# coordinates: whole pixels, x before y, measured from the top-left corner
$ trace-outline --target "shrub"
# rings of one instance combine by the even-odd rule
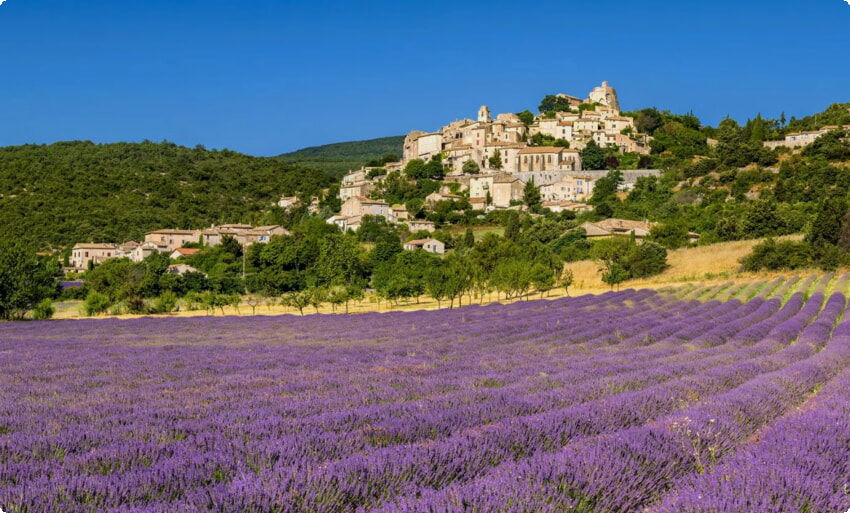
[[[742,266],[745,271],[796,269],[810,266],[813,261],[813,252],[811,246],[804,242],[785,241],[777,242],[774,238],[769,238],[755,246],[750,254],[741,259]]]
[[[84,311],[87,316],[95,316],[106,312],[111,303],[109,298],[107,295],[97,292],[91,291],[86,297],[83,307]]]
[[[40,320],[44,320],[52,318],[55,312],[55,308],[54,307],[51,299],[45,298],[37,304],[34,308],[32,313],[33,319]]]
[[[178,300],[177,295],[170,291],[164,291],[157,299],[152,310],[156,313],[169,313],[174,312],[177,308]]]

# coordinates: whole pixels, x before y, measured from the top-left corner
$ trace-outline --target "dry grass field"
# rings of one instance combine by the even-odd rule
[[[750,253],[753,247],[760,240],[747,240],[722,243],[692,248],[685,248],[668,252],[668,260],[669,268],[661,274],[645,279],[626,282],[624,286],[632,288],[656,288],[661,286],[686,282],[708,282],[718,280],[727,280],[731,278],[742,279],[768,276],[764,273],[744,273],[740,271],[740,259]],[[567,265],[573,270],[575,278],[574,291],[583,293],[609,290],[608,286],[602,282],[598,263],[594,261],[582,261]]]

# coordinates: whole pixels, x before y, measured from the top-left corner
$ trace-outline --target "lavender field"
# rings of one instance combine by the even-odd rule
[[[842,513],[850,508],[850,320],[846,298],[847,275],[712,287],[685,287],[663,293],[631,290],[594,296],[406,313],[223,318],[213,317],[35,322],[0,325],[0,507],[7,513],[78,512],[651,512],[777,512]]]

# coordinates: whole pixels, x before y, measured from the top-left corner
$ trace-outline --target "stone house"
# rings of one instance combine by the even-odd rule
[[[78,243],[73,247],[69,261],[70,267],[77,269],[84,270],[88,268],[90,262],[94,264],[99,264],[108,259],[116,257],[118,246],[110,243]]]
[[[390,205],[382,200],[373,200],[363,197],[351,197],[342,204],[341,211],[341,215],[350,217],[367,215],[380,216],[390,218]]]
[[[568,200],[574,202],[582,202],[587,200],[593,193],[593,189],[596,179],[591,176],[579,175],[567,175],[555,183],[540,186],[541,199],[544,201],[563,201]]]
[[[593,223],[585,222],[579,227],[585,229],[588,238],[603,238],[612,237],[618,235],[630,235],[633,233],[636,239],[641,239],[649,235],[651,228],[656,224],[645,221],[637,221],[612,218]]]
[[[295,208],[301,204],[296,196],[290,196],[288,197],[281,197],[277,204],[280,208],[286,209]]]
[[[352,185],[354,184],[363,182],[367,180],[367,170],[364,168],[355,171],[351,171],[342,177],[341,181],[341,185],[344,186]]]
[[[259,226],[245,232],[246,241],[248,245],[255,243],[268,243],[272,236],[281,235],[290,235],[289,231],[278,225],[267,225],[263,226]]]
[[[173,250],[166,245],[166,244],[147,241],[135,247],[128,256],[134,262],[141,262],[154,253],[167,253]]]
[[[425,197],[425,204],[432,208],[433,208],[436,203],[442,201],[459,201],[462,197],[458,195],[447,193],[438,192],[434,192]]]
[[[447,174],[454,175],[459,175],[463,173],[463,166],[467,161],[474,160],[478,164],[480,152],[474,151],[471,145],[460,145],[448,147],[444,149],[444,157],[442,162],[444,166],[448,167]]]
[[[468,200],[472,209],[475,210],[485,211],[487,207],[486,201],[486,197],[472,197]]]
[[[403,221],[409,219],[409,214],[407,210],[405,205],[397,204],[390,207],[390,211],[391,219],[395,222]]]
[[[433,233],[436,229],[434,223],[430,221],[424,220],[410,219],[407,223],[409,229],[412,234],[419,231],[427,231]]]
[[[520,201],[523,199],[525,183],[517,177],[509,175],[501,175],[493,180],[491,192],[492,205],[497,208],[505,208],[509,207],[512,201]]]
[[[499,175],[491,173],[486,174],[472,175],[469,179],[469,197],[479,197],[486,198],[489,192],[491,191],[494,179]],[[492,193],[490,193],[490,194],[492,198]]]
[[[150,242],[161,246],[164,245],[170,251],[183,246],[187,243],[195,243],[199,242],[201,231],[197,230],[164,229],[158,230],[145,234],[145,242]]]
[[[545,201],[541,204],[543,208],[548,208],[551,212],[558,213],[564,211],[587,212],[592,210],[592,206],[582,203],[578,203],[570,201]]]
[[[352,197],[368,197],[369,193],[373,190],[375,186],[372,182],[366,181],[362,181],[349,184],[341,185],[338,196],[343,202]]]
[[[440,255],[445,254],[445,244],[439,240],[433,239],[418,239],[416,240],[407,241],[403,246],[403,250],[412,250],[421,249],[429,253],[438,254]]]

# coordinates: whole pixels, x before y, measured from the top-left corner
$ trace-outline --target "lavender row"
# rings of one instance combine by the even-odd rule
[[[510,464],[466,487],[425,494],[421,500],[405,500],[384,509],[388,511],[542,511],[596,511],[617,512],[638,511],[655,501],[678,478],[687,472],[698,473],[733,449],[736,444],[798,403],[811,391],[850,364],[850,337],[838,332],[827,349],[807,359],[799,361],[782,370],[762,375],[744,385],[701,402],[695,406],[644,426],[578,441],[554,455],[542,455],[517,464]],[[674,507],[666,511],[695,511]],[[705,509],[713,512],[742,510]],[[763,511],[745,507],[744,511]]]
[[[734,455],[711,471],[701,475],[690,475],[676,483],[673,493],[669,494],[657,509],[658,513],[686,511],[697,513],[756,511],[767,513],[781,513],[792,511],[842,512],[850,508],[850,444],[847,437],[850,432],[850,398],[846,395],[850,385],[850,370],[845,369],[842,374],[829,382],[803,409],[789,414],[759,434],[758,442],[744,446]]]
[[[705,397],[729,389],[772,369],[781,368],[794,358],[778,356],[773,358],[766,357],[753,362],[736,363],[708,372],[697,378],[679,379],[633,393],[623,393],[610,400],[598,401],[563,410],[513,419],[509,422],[493,424],[434,444],[406,446],[379,450],[367,455],[346,459],[321,468],[318,472],[301,476],[284,496],[285,502],[316,511],[330,507],[342,500],[351,507],[372,505],[395,495],[414,492],[423,488],[439,488],[451,483],[467,481],[488,468],[506,461],[530,456],[538,452],[553,450],[573,439],[612,432],[645,422],[657,416],[671,412],[698,397]],[[262,474],[265,480],[280,481],[280,475],[272,471]],[[218,498],[223,509],[234,507],[228,502],[228,493]],[[268,497],[257,497],[258,510],[267,506]],[[819,303],[809,310],[820,310]]]

